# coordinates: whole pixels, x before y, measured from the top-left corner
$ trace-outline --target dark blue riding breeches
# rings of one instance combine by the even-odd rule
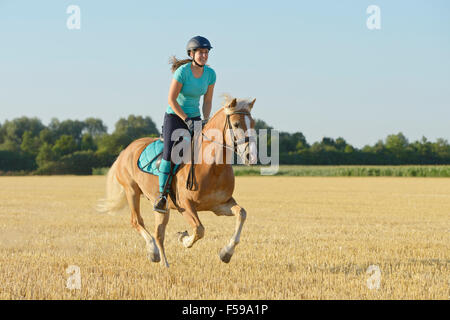
[[[163,150],[163,159],[167,161],[171,161],[171,154],[173,146],[175,142],[172,139],[172,133],[177,129],[188,129],[186,124],[178,115],[165,113],[164,117],[163,128],[164,149]],[[194,117],[193,120],[196,121],[200,121],[202,117]]]

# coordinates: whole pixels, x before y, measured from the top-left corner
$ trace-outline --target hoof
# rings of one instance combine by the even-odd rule
[[[183,238],[187,236],[189,236],[188,231],[183,231],[185,232],[177,232],[178,241],[181,243],[183,243]]]
[[[151,262],[155,262],[156,263],[161,261],[161,259],[159,253],[149,252],[148,254],[148,258],[149,258]]]
[[[229,263],[231,259],[232,255],[233,254],[231,254],[226,251],[222,249],[219,254],[220,259],[225,263]]]

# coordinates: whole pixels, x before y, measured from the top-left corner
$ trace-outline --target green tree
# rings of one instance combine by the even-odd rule
[[[91,134],[89,133],[85,133],[84,135],[83,133],[81,144],[81,150],[88,151],[86,150],[91,150],[95,151],[97,148],[97,147]]]
[[[362,151],[367,153],[371,153],[378,154],[383,153],[386,149],[386,148],[383,141],[381,139],[377,141],[374,146],[367,145],[363,147]]]
[[[0,122],[0,145],[4,143],[4,133],[2,124]]]
[[[345,139],[341,137],[338,137],[335,142],[336,149],[340,151],[344,151],[348,145]]]
[[[296,143],[295,145],[295,149],[298,150],[308,149],[310,146],[302,132],[296,132],[292,134],[291,139]]]
[[[9,140],[11,139],[6,138],[0,146],[0,150],[7,151],[16,152],[20,152],[20,144],[17,144],[16,142]]]
[[[414,142],[409,145],[409,148],[411,148],[413,153],[416,160],[415,162],[421,164],[430,164],[435,163],[436,159],[434,159],[434,156],[432,150],[432,143],[428,141],[426,137],[423,136],[422,139]]]
[[[386,149],[394,153],[400,153],[406,151],[407,148],[409,144],[407,138],[400,132],[401,133],[388,135],[386,139]]]
[[[323,144],[322,144],[318,142],[315,142],[311,145],[310,150],[313,153],[318,153],[324,151],[324,149]]]
[[[355,148],[354,150],[353,146],[349,145],[346,145],[344,149],[344,153],[351,153],[355,152]]]
[[[42,144],[45,143],[49,144],[53,144],[55,140],[55,138],[54,134],[50,129],[46,128],[45,128],[39,132],[39,138]]]
[[[318,145],[315,145],[313,151],[317,152],[330,151],[337,151],[336,143],[334,139],[329,137],[323,137],[321,141]]]
[[[145,117],[140,116],[130,115],[127,119],[121,118],[115,125],[115,134],[123,135],[129,138],[129,142],[142,137],[151,136],[158,136],[159,132],[155,124],[149,116]]]
[[[107,128],[103,123],[101,119],[97,119],[90,117],[92,118],[88,118],[84,121],[85,125],[85,129],[84,131],[86,132],[95,139],[105,134],[107,134]]]
[[[98,150],[97,154],[101,154],[103,159],[110,159],[110,156],[104,156],[107,154],[116,156],[133,141],[139,138],[144,137],[152,136],[154,137],[159,135],[159,132],[156,128],[156,126],[150,117],[146,117],[130,115],[127,119],[121,118],[116,124],[116,130],[110,135],[105,134],[98,138]]]
[[[47,127],[52,133],[56,135],[59,127],[60,125],[60,121],[56,118],[52,118],[50,121],[49,125]]]
[[[434,154],[438,157],[442,159],[446,159],[446,161],[450,161],[450,146],[447,140],[446,140],[442,138],[438,138],[435,143],[432,144],[432,150]]]
[[[114,133],[110,135],[104,135],[98,139],[98,152],[102,154],[109,154],[115,156],[117,156],[129,143],[133,141],[130,137],[124,134]]]
[[[82,134],[83,130],[85,129],[86,125],[83,121],[76,120],[72,120],[68,119],[61,122],[57,118],[52,118],[52,119],[49,125],[49,129],[53,132],[56,138],[59,138],[64,135],[68,136],[72,136],[76,144],[79,145],[81,144]]]
[[[279,143],[280,153],[284,153],[295,152],[299,149],[297,148],[303,146],[306,148],[310,148],[304,136],[301,132],[296,132],[292,134],[285,132],[280,132],[279,135]],[[299,142],[301,142],[301,145],[299,145]]]
[[[269,130],[274,128],[270,126],[265,122],[264,121],[259,119],[255,119],[255,130],[265,129]]]
[[[2,150],[0,150],[0,171],[6,172],[11,171],[21,171],[19,170],[29,171],[33,170],[37,167],[33,157],[28,154],[17,152]]]
[[[296,145],[296,150],[298,151],[307,150],[310,146],[302,140],[299,140]]]
[[[4,143],[7,142],[15,144],[15,148],[16,150],[20,149],[20,146],[22,142],[22,138],[25,132],[26,131],[30,131],[32,136],[38,136],[40,131],[46,127],[42,123],[38,118],[33,118],[22,117],[14,119],[11,121],[6,120],[3,126],[2,125],[2,129],[4,136]]]
[[[408,140],[401,132],[397,134],[388,135],[386,139],[386,150],[391,156],[394,160],[395,164],[410,164],[414,163],[414,157],[412,149],[409,145]]]
[[[74,152],[77,150],[77,145],[73,136],[64,134],[65,135],[61,135],[59,139],[57,140],[52,148],[52,150],[56,155],[60,157]]]
[[[44,142],[41,146],[38,153],[36,157],[36,162],[39,167],[43,167],[49,163],[59,160],[57,156],[54,152],[51,145],[47,143]]]
[[[22,138],[21,149],[23,151],[35,156],[38,154],[41,143],[41,142],[38,136],[33,136],[31,131],[25,131]]]

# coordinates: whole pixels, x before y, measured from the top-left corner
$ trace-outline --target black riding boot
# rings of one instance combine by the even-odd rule
[[[164,193],[159,194],[161,195],[156,199],[153,210],[162,213],[168,213],[167,202],[167,191],[162,192]]]

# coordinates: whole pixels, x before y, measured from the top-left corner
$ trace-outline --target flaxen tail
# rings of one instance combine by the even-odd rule
[[[124,189],[118,181],[116,177],[117,163],[118,163],[117,158],[109,170],[107,175],[106,190],[106,198],[100,199],[99,200],[96,208],[98,212],[112,214],[119,211],[127,205],[126,197]]]

